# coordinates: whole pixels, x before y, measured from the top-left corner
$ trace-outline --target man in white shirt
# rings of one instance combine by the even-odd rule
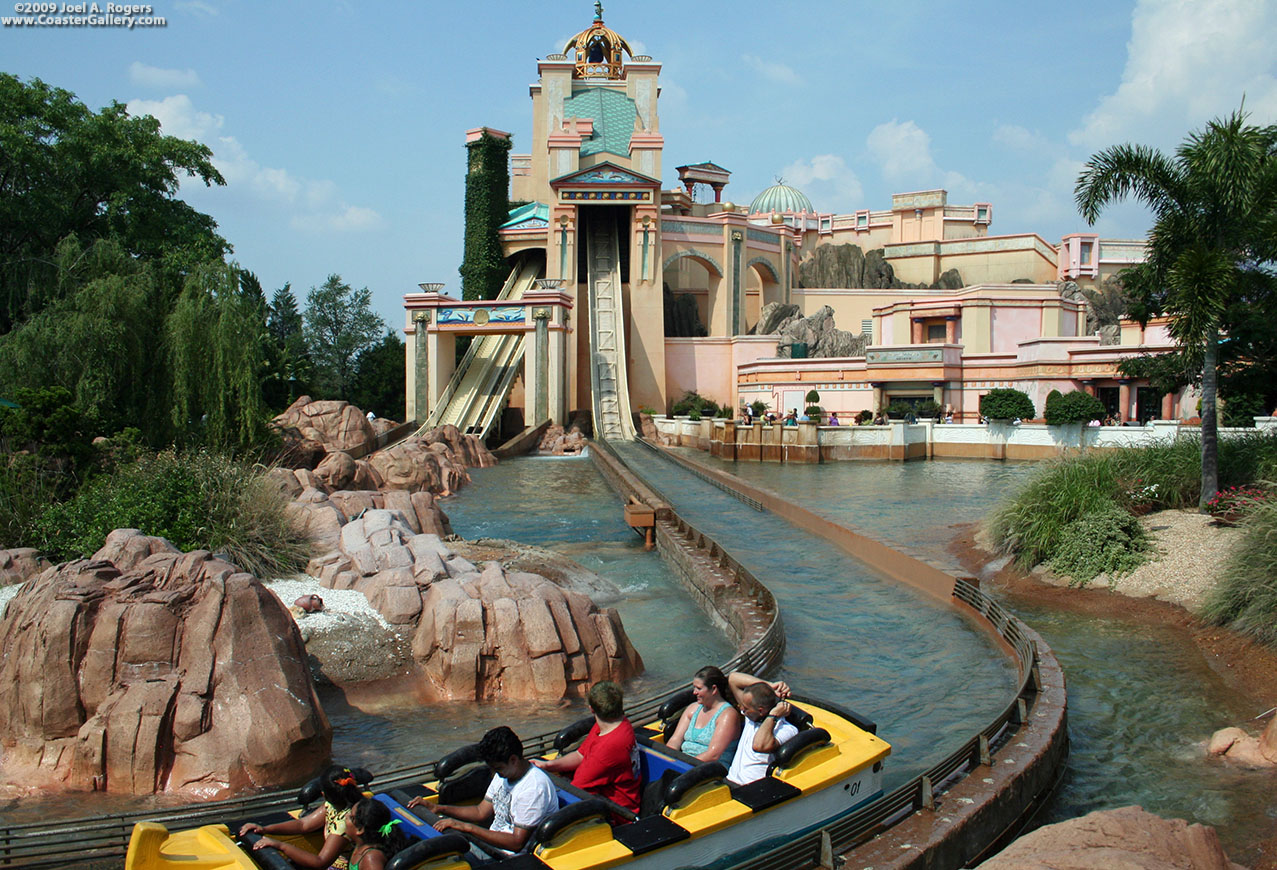
[[[501,726],[487,732],[479,743],[479,756],[494,773],[483,800],[475,806],[430,805],[416,798],[408,806],[424,805],[443,817],[434,826],[438,831],[455,830],[512,853],[520,851],[525,847],[534,829],[552,812],[558,808],[557,792],[548,775],[525,760],[521,741],[509,727]]]
[[[797,734],[797,727],[784,720],[790,711],[790,705],[784,700],[790,696],[790,688],[783,682],[768,683],[744,672],[734,672],[727,678],[744,719],[742,731],[728,774],[728,780],[741,786],[764,777],[777,749],[784,742]]]

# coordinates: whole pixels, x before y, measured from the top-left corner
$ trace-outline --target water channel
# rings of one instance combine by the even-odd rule
[[[1179,631],[1124,619],[1116,595],[1112,616],[1103,618],[1033,605],[986,587],[988,591],[1045,637],[1064,667],[1068,687],[1071,748],[1068,775],[1042,821],[1055,822],[1096,810],[1138,804],[1155,813],[1216,826],[1232,860],[1251,865],[1255,840],[1277,834],[1277,798],[1271,774],[1249,772],[1204,759],[1201,744],[1218,728],[1236,724],[1262,711],[1219,680],[1194,644]],[[720,461],[693,450],[699,459],[800,502],[810,509],[892,545],[940,560],[950,560],[945,548],[954,535],[954,525],[977,521],[1032,474],[1036,464],[953,460],[900,463],[851,462],[804,465]]]
[[[804,692],[836,700],[874,719],[895,749],[886,770],[888,789],[923,771],[993,717],[1013,691],[1014,668],[981,631],[956,612],[878,574],[822,540],[744,504],[639,445],[621,446],[623,458],[698,528],[717,539],[769,586],[780,605],[788,635],[782,677]],[[1248,862],[1247,844],[1277,827],[1277,806],[1268,777],[1205,762],[1197,745],[1214,730],[1256,714],[1248,702],[1220,684],[1192,643],[1173,631],[1124,621],[1049,610],[1007,599],[1003,602],[1042,634],[1065,666],[1069,689],[1072,750],[1069,773],[1044,821],[1135,803],[1162,814],[1216,825],[1234,861]],[[659,555],[643,551],[640,540],[622,521],[618,498],[588,460],[523,458],[472,472],[473,483],[444,503],[455,530],[466,538],[501,537],[555,549],[614,582],[624,594],[616,606],[648,669],[627,690],[643,696],[685,681],[699,663],[724,661],[734,652],[684,592]],[[979,520],[1000,497],[1032,474],[1033,464],[942,461],[899,463],[850,462],[806,466],[708,461],[888,543],[943,561],[954,525]],[[507,722],[529,734],[552,730],[580,713],[554,704],[457,704],[370,714],[348,706],[336,692],[325,692],[324,702],[334,727],[334,756],[380,770],[420,762],[462,744],[493,724]],[[138,802],[69,795],[0,806],[0,816],[25,821],[33,812],[62,817],[123,809]],[[173,803],[162,798],[142,801],[149,805]]]

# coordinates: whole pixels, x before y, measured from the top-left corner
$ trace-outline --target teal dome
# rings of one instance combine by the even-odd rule
[[[749,208],[750,214],[761,214],[778,213],[782,214],[806,212],[816,213],[812,203],[801,191],[781,181],[760,193],[752,202]]]

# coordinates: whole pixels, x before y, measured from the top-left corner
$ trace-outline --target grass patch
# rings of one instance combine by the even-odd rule
[[[1200,493],[1200,440],[1186,436],[1169,443],[1111,451],[1076,453],[1048,463],[1020,490],[996,508],[989,519],[989,529],[1000,551],[1013,555],[1017,565],[1026,570],[1056,557],[1065,527],[1085,515],[1117,506],[1127,511],[1196,508]],[[1221,488],[1247,484],[1262,478],[1277,479],[1277,437],[1259,432],[1219,441],[1219,475]]]
[[[1203,609],[1203,615],[1215,624],[1227,625],[1270,646],[1277,647],[1277,501],[1260,501],[1252,508],[1241,523],[1242,536],[1228,563],[1224,567],[1220,582],[1210,594]]]
[[[241,568],[263,578],[287,575],[302,569],[310,555],[311,543],[286,514],[287,498],[265,477],[261,468],[202,450],[169,451],[141,458],[91,482],[71,499],[48,508],[35,524],[32,543],[54,562],[89,556],[102,546],[108,533],[117,528],[138,528],[145,534],[164,537],[184,551],[203,549],[226,554]]]

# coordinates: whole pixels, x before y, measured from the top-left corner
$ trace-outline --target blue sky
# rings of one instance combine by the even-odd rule
[[[805,191],[822,212],[888,207],[891,193],[945,186],[953,203],[993,202],[993,233],[1037,232],[1052,242],[1084,227],[1072,203],[1072,184],[1088,155],[1115,142],[1140,142],[1172,150],[1189,130],[1246,102],[1255,123],[1277,123],[1277,4],[1260,0],[1155,0],[1057,3],[991,2],[687,2],[614,0],[605,4],[605,21],[662,65],[661,130],[665,138],[664,187],[676,186],[676,165],[712,159],[735,173],[724,198],[745,203],[780,175]],[[403,326],[401,296],[422,281],[442,281],[455,293],[462,240],[464,130],[483,124],[513,132],[515,153],[529,149],[531,117],[527,87],[536,79],[536,59],[557,50],[593,18],[592,2],[357,3],[228,0],[151,0],[167,27],[146,29],[0,29],[0,69],[69,89],[95,110],[115,99],[161,119],[167,132],[207,143],[229,184],[219,190],[184,184],[183,197],[215,217],[241,265],[256,272],[269,292],[289,281],[300,298],[332,272],[371,290],[379,313],[395,328]],[[1097,229],[1110,237],[1143,236],[1149,221],[1139,208],[1111,210]]]

